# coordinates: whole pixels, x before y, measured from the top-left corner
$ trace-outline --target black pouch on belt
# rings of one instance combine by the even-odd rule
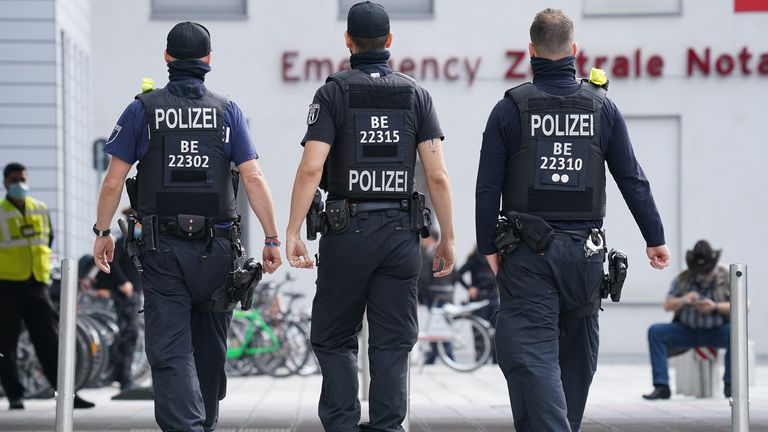
[[[555,232],[553,228],[541,217],[529,214],[509,211],[507,219],[519,227],[520,237],[534,251],[538,253],[542,252],[547,249],[554,236]]]
[[[325,207],[329,231],[335,233],[342,233],[347,229],[350,223],[350,215],[348,201],[346,200],[334,200],[332,201],[327,201]]]
[[[207,218],[199,215],[185,215],[181,214],[177,216],[178,231],[176,234],[178,237],[186,239],[197,239],[205,237],[209,233],[209,229],[207,229]]]

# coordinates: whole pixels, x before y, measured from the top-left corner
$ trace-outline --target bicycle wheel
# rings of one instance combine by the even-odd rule
[[[52,387],[45,376],[40,363],[34,351],[33,346],[30,340],[28,331],[24,330],[20,336],[17,351],[17,367],[20,381],[25,389],[25,398],[44,398],[51,397],[53,393]]]
[[[245,343],[247,330],[249,325],[249,321],[238,317],[234,317],[230,325],[227,337],[227,346],[231,348],[239,348]],[[227,358],[225,365],[225,373],[229,376],[243,376],[248,375],[251,371],[251,361],[245,354],[236,358]]]
[[[131,365],[131,381],[138,384],[148,379],[151,373],[151,369],[145,350],[145,324],[144,324],[143,315],[137,322],[137,336],[136,345],[133,353]]]
[[[488,324],[475,316],[457,316],[448,320],[453,330],[453,336],[444,342],[437,342],[438,354],[445,364],[452,369],[463,372],[474,371],[486,363],[491,353],[491,338]]]
[[[258,354],[253,357],[254,364],[263,372],[274,377],[287,377],[298,373],[306,364],[309,359],[310,351],[308,337],[302,327],[296,323],[292,322],[278,322],[274,323],[270,323],[279,343],[279,347],[273,352]],[[271,343],[270,338],[261,331],[262,336],[259,338],[262,342]]]
[[[111,384],[115,378],[114,358],[119,354],[115,352],[115,344],[120,330],[117,321],[115,314],[108,311],[97,309],[84,311],[90,318],[94,320],[102,342],[102,346],[107,353],[107,359],[104,368],[101,373],[91,385],[94,387],[100,387]]]

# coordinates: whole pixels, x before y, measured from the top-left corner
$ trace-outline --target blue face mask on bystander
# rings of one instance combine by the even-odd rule
[[[26,199],[29,191],[29,186],[25,183],[20,182],[14,183],[9,185],[7,192],[8,196],[13,199],[22,200]]]

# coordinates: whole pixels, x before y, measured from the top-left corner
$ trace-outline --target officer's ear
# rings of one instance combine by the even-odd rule
[[[212,56],[212,52],[208,52],[210,53],[206,56],[200,59],[200,60],[209,65],[211,64]]]
[[[578,47],[576,42],[573,42],[571,48],[571,56],[575,57],[577,52]]]
[[[351,38],[349,34],[345,30],[344,35],[345,43],[347,48],[352,52],[353,48],[353,43]]]
[[[166,63],[169,63],[175,61],[175,58],[174,58],[167,53],[168,52],[164,50],[164,59]]]
[[[537,57],[537,54],[536,49],[532,42],[529,42],[528,46],[529,52],[530,57]]]
[[[386,49],[389,49],[391,45],[393,38],[392,32],[387,35],[385,46]]]

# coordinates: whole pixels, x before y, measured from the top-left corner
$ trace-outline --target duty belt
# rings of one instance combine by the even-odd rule
[[[213,236],[223,238],[232,239],[235,234],[236,236],[237,230],[235,226],[230,226],[232,227],[222,228],[214,227],[212,231],[213,231]],[[165,233],[176,234],[180,233],[177,222],[167,222],[165,223],[160,223],[158,226],[161,233]]]
[[[359,213],[376,211],[391,210],[400,210],[405,211],[409,209],[409,205],[408,200],[402,200],[398,201],[365,202],[360,202],[356,203],[352,202],[349,203],[350,215],[354,216]]]

